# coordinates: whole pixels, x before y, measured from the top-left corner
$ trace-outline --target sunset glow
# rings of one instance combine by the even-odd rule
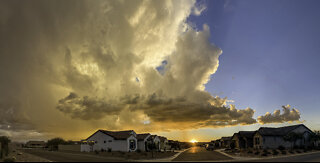
[[[193,143],[197,143],[198,141],[194,139],[193,139],[189,142]]]

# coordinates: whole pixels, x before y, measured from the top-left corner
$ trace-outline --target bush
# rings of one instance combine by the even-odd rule
[[[286,149],[285,148],[284,146],[279,146],[278,149],[282,151]]]
[[[269,154],[266,153],[264,153],[260,156],[267,156]]]
[[[99,151],[97,150],[94,151],[95,154],[99,154]]]
[[[16,160],[16,158],[14,157],[9,157],[11,158],[6,158],[2,161],[5,162],[15,162]]]
[[[137,153],[141,153],[141,150],[139,149],[136,150]]]
[[[251,154],[254,152],[250,150],[246,153]]]
[[[282,155],[286,155],[288,153],[284,150],[282,150],[281,153]]]
[[[276,150],[273,150],[273,155],[278,155],[280,153]]]
[[[299,150],[296,150],[297,153],[303,153]]]
[[[110,148],[107,149],[108,152],[112,152],[112,149]]]
[[[293,150],[289,150],[289,153],[294,154],[294,151]]]
[[[257,151],[253,154],[258,155],[260,154],[260,151]]]

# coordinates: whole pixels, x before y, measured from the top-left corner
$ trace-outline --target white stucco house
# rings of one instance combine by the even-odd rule
[[[277,148],[281,146],[285,148],[291,148],[295,146],[304,147],[311,145],[312,143],[310,140],[310,135],[314,133],[313,132],[303,124],[299,124],[301,125],[296,125],[277,128],[263,127],[262,127],[255,133],[253,141],[254,147],[254,148],[259,149],[273,149]],[[293,142],[293,139],[289,140],[290,135],[294,135],[296,137]]]
[[[138,141],[138,149],[141,151],[148,151],[148,145],[151,141],[148,140],[148,138],[152,135],[148,133],[144,133],[146,134],[137,134],[136,137]]]
[[[103,151],[101,150],[108,151],[108,150],[115,151],[119,151],[128,152],[135,151],[138,149],[138,145],[136,135],[137,135],[133,130],[123,131],[116,131],[98,130],[93,134],[86,139],[81,145],[81,151],[85,152],[98,151]]]

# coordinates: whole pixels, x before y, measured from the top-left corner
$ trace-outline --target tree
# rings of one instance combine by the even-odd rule
[[[67,144],[69,143],[64,140],[65,139],[59,138],[54,138],[49,140],[48,139],[47,146],[52,150],[57,150],[58,149],[58,145],[62,145]]]
[[[1,149],[0,154],[0,158],[3,158],[3,156],[8,156],[9,150],[9,143],[12,141],[6,136],[0,136]]]

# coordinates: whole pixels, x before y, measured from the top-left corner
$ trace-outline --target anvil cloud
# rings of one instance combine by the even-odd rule
[[[117,0],[99,1],[49,1],[45,0],[21,1],[0,1],[0,76],[0,101],[0,131],[33,131],[64,136],[83,132],[84,128],[91,130],[98,128],[119,129],[130,129],[134,128],[139,131],[153,131],[207,127],[218,127],[242,124],[246,125],[256,123],[253,109],[247,108],[242,110],[236,109],[234,105],[226,106],[226,98],[214,97],[207,92],[204,85],[210,80],[210,76],[217,71],[219,64],[219,57],[222,53],[221,49],[209,42],[210,30],[206,24],[201,31],[193,28],[185,21],[190,14],[198,15],[206,8],[202,5],[196,5],[194,1],[142,1],[138,0],[122,1]],[[161,72],[156,69],[161,66]]]

